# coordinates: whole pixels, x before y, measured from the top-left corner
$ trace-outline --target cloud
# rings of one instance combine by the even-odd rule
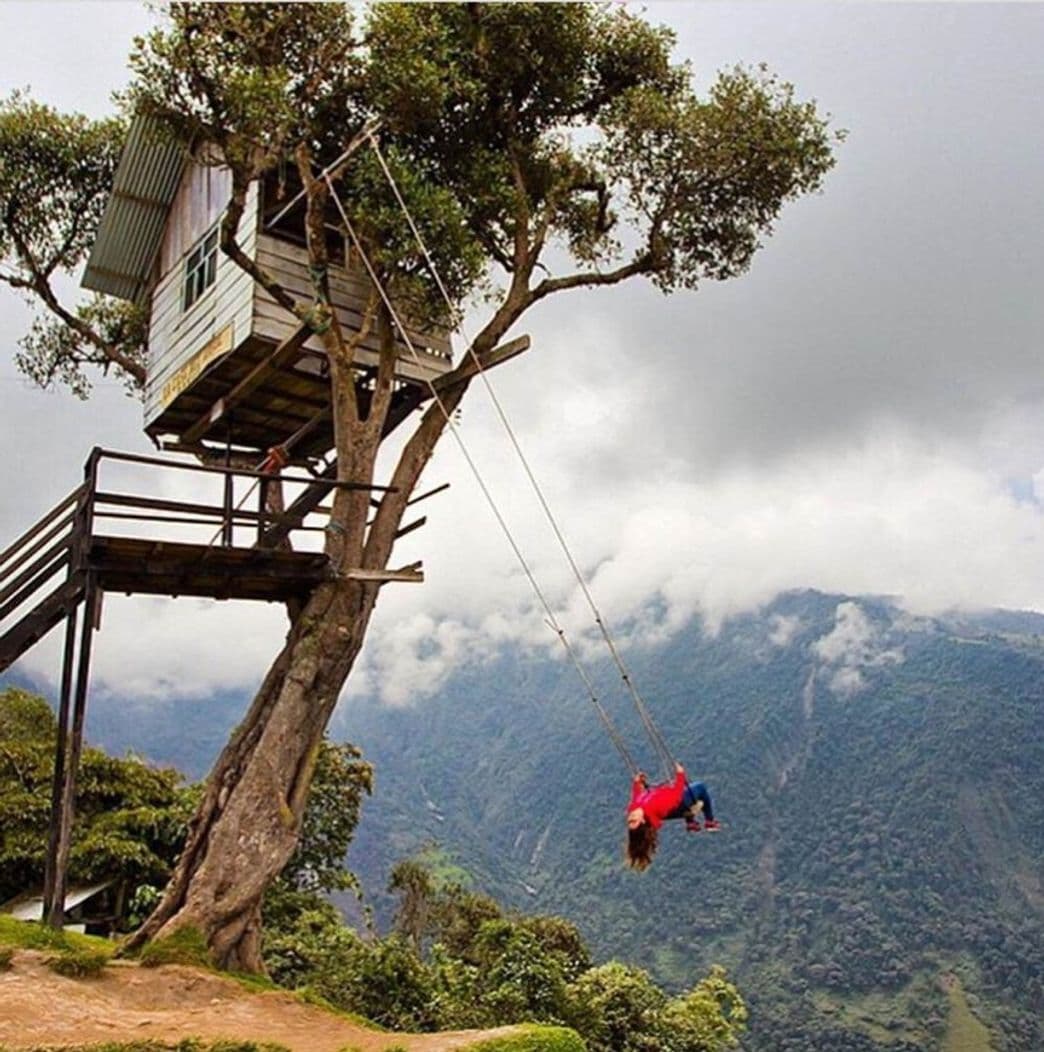
[[[769,642],[779,648],[786,648],[802,627],[802,620],[797,616],[774,614],[770,619],[770,627]]]
[[[862,670],[903,663],[904,656],[901,648],[889,648],[883,642],[881,629],[869,619],[857,602],[845,601],[838,604],[835,613],[835,625],[831,631],[812,644],[812,652],[827,665],[833,667],[829,685],[833,692],[843,697],[849,697],[861,691],[867,685]]]
[[[852,131],[822,194],[789,207],[747,276],[666,298],[642,283],[551,298],[523,320],[534,349],[490,376],[605,621],[624,647],[653,645],[700,617],[708,632],[790,588],[896,595],[911,614],[996,606],[1044,610],[1044,383],[1040,371],[1044,268],[1043,154],[1027,134],[1044,90],[1044,9],[1037,5],[954,5],[940,22],[935,8],[915,5],[686,4],[651,4],[650,17],[672,23],[701,78],[733,62],[766,60]],[[349,690],[405,704],[424,696],[463,662],[484,660],[506,645],[562,653],[542,606],[449,438],[427,467],[424,487],[449,480],[453,488],[419,507],[429,524],[401,540],[394,562],[425,561],[426,585],[386,587]],[[254,686],[281,644],[286,620],[278,607],[110,597],[97,650],[95,688],[152,697]],[[1,465],[0,545],[4,545],[74,487],[92,444],[149,452],[137,406],[104,382],[90,403],[26,391],[5,360],[0,370],[6,456]],[[120,34],[141,30],[125,4],[68,5],[0,3],[0,75],[5,89],[29,83],[58,107],[104,112],[108,92],[126,77]],[[547,600],[584,657],[602,652],[592,612],[478,384],[464,402],[462,433]],[[857,690],[873,664],[856,660],[859,618],[850,612],[834,628],[852,661],[826,662],[839,692]],[[0,341],[9,348],[27,325],[22,303],[6,293],[0,300]],[[53,638],[24,659],[33,674],[55,676],[59,643]],[[771,642],[783,647],[798,626],[774,624]],[[869,639],[867,655],[888,652],[884,641]],[[52,62],[61,49],[83,61]]]

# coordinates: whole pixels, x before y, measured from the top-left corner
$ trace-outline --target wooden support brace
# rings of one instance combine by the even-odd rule
[[[481,371],[485,372],[527,350],[531,344],[529,335],[524,335],[492,349],[482,362]],[[465,359],[452,371],[438,377],[432,384],[436,392],[441,392],[479,373],[480,369],[472,356]]]
[[[309,325],[301,324],[284,342],[274,349],[270,355],[255,366],[253,370],[224,396],[216,401],[207,412],[180,435],[182,443],[191,444],[198,440],[232,408],[254,390],[273,372],[297,356],[301,348],[313,331]]]
[[[426,524],[426,515],[399,529],[394,536],[396,540],[412,532]]]
[[[418,562],[396,570],[364,569],[360,568],[347,571],[344,576],[349,579],[382,583],[395,582],[423,583],[424,575],[420,568],[422,564]]]

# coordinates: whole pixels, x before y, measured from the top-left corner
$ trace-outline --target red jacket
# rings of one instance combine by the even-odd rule
[[[681,804],[687,784],[687,777],[684,771],[679,770],[672,784],[661,784],[646,788],[641,778],[636,776],[632,785],[632,794],[627,808],[628,812],[638,807],[642,808],[649,823],[656,829],[660,827],[665,818]]]

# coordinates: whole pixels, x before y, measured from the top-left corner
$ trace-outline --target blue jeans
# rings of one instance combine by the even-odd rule
[[[673,811],[666,815],[666,819],[690,818],[688,813],[698,802],[702,802],[702,814],[704,818],[713,821],[713,810],[711,800],[705,784],[701,782],[692,782],[687,785],[681,802]]]

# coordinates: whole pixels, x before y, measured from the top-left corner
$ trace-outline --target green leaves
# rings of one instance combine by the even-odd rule
[[[155,769],[135,758],[113,758],[94,748],[84,749],[78,780],[69,873],[72,881],[122,880],[131,888],[144,883],[163,883],[184,839],[185,829],[199,790],[181,786],[181,776],[172,769]],[[56,728],[54,717],[45,700],[13,687],[0,692],[0,901],[42,881],[49,815]]]
[[[0,254],[4,267],[4,279],[16,287],[31,288],[35,277],[49,278],[56,271],[71,271],[81,263],[92,244],[119,156],[125,127],[119,119],[92,121],[78,114],[64,115],[17,92],[0,102]]]
[[[63,115],[16,92],[0,103],[0,279],[49,312],[38,316],[14,360],[23,373],[43,387],[62,382],[83,398],[91,388],[85,366],[115,367],[132,387],[144,379],[145,318],[136,309],[97,296],[70,312],[60,304],[52,286],[56,275],[72,276],[86,259],[95,238],[116,169],[126,129],[120,119],[92,121],[80,115]]]
[[[651,271],[657,284],[666,291],[679,287],[694,288],[704,278],[723,280],[743,273],[786,202],[818,189],[834,162],[833,149],[845,137],[842,132],[832,133],[812,102],[797,102],[793,86],[782,82],[763,67],[753,71],[738,67],[721,75],[705,101],[691,96],[671,99],[647,90],[633,90],[621,96],[604,128],[606,137],[597,152],[615,184],[623,190],[625,206],[632,223],[645,226]]]
[[[359,44],[354,35],[352,7],[341,4],[236,4],[174,3],[168,9],[168,24],[137,40],[129,62],[136,78],[124,101],[130,108],[162,118],[188,143],[200,138],[219,144],[228,162],[256,175],[270,165],[286,161],[301,142],[321,156],[362,124]]]

